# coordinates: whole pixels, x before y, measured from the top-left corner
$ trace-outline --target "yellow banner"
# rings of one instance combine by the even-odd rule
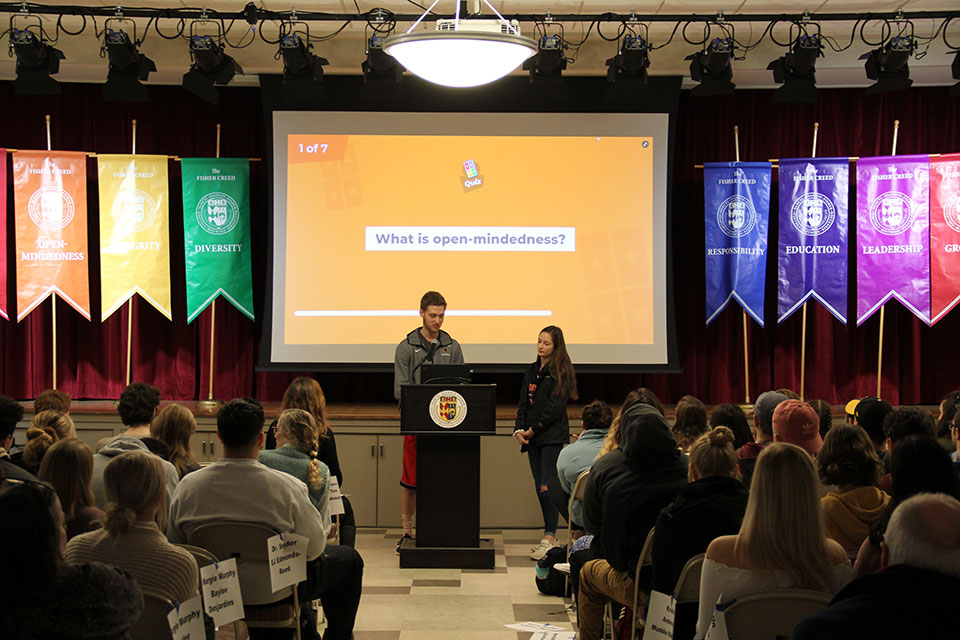
[[[102,320],[106,319],[134,294],[138,293],[166,317],[172,320],[171,301],[169,243],[169,214],[167,157],[146,155],[102,155],[98,155],[100,219],[101,291]]]

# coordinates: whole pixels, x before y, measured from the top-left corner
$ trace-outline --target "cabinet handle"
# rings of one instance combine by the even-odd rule
[[[206,453],[207,445],[207,441],[203,439],[202,444],[202,451],[205,456]]]
[[[384,457],[384,444],[380,442],[379,447],[380,453],[380,457]]]
[[[371,457],[375,457],[375,444],[371,444]]]
[[[215,454],[215,441],[211,440],[210,443],[210,454],[213,455]]]

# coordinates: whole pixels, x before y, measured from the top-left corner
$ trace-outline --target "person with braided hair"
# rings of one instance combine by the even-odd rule
[[[276,449],[259,451],[259,461],[266,466],[296,477],[307,486],[310,500],[320,513],[326,528],[330,526],[329,503],[328,505],[330,472],[328,466],[317,459],[318,447],[318,424],[310,413],[301,409],[288,409],[282,412],[274,429],[277,445]]]

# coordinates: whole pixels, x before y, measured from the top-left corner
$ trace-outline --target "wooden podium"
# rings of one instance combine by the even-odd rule
[[[480,436],[495,434],[496,385],[446,384],[425,384],[401,386],[401,434],[417,436],[417,523],[415,540],[405,540],[399,549],[400,568],[460,568],[493,569],[495,560],[493,542],[488,539],[481,540],[479,535],[480,473]]]

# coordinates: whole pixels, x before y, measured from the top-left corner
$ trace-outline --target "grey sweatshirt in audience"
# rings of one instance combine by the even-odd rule
[[[150,452],[146,444],[137,436],[121,435],[114,438],[104,445],[94,456],[92,488],[96,506],[102,510],[106,510],[107,502],[103,479],[104,470],[109,461],[118,455],[127,451],[143,451]],[[174,466],[167,461],[161,459],[166,481],[166,504],[170,504],[174,490],[179,482],[179,476]]]

